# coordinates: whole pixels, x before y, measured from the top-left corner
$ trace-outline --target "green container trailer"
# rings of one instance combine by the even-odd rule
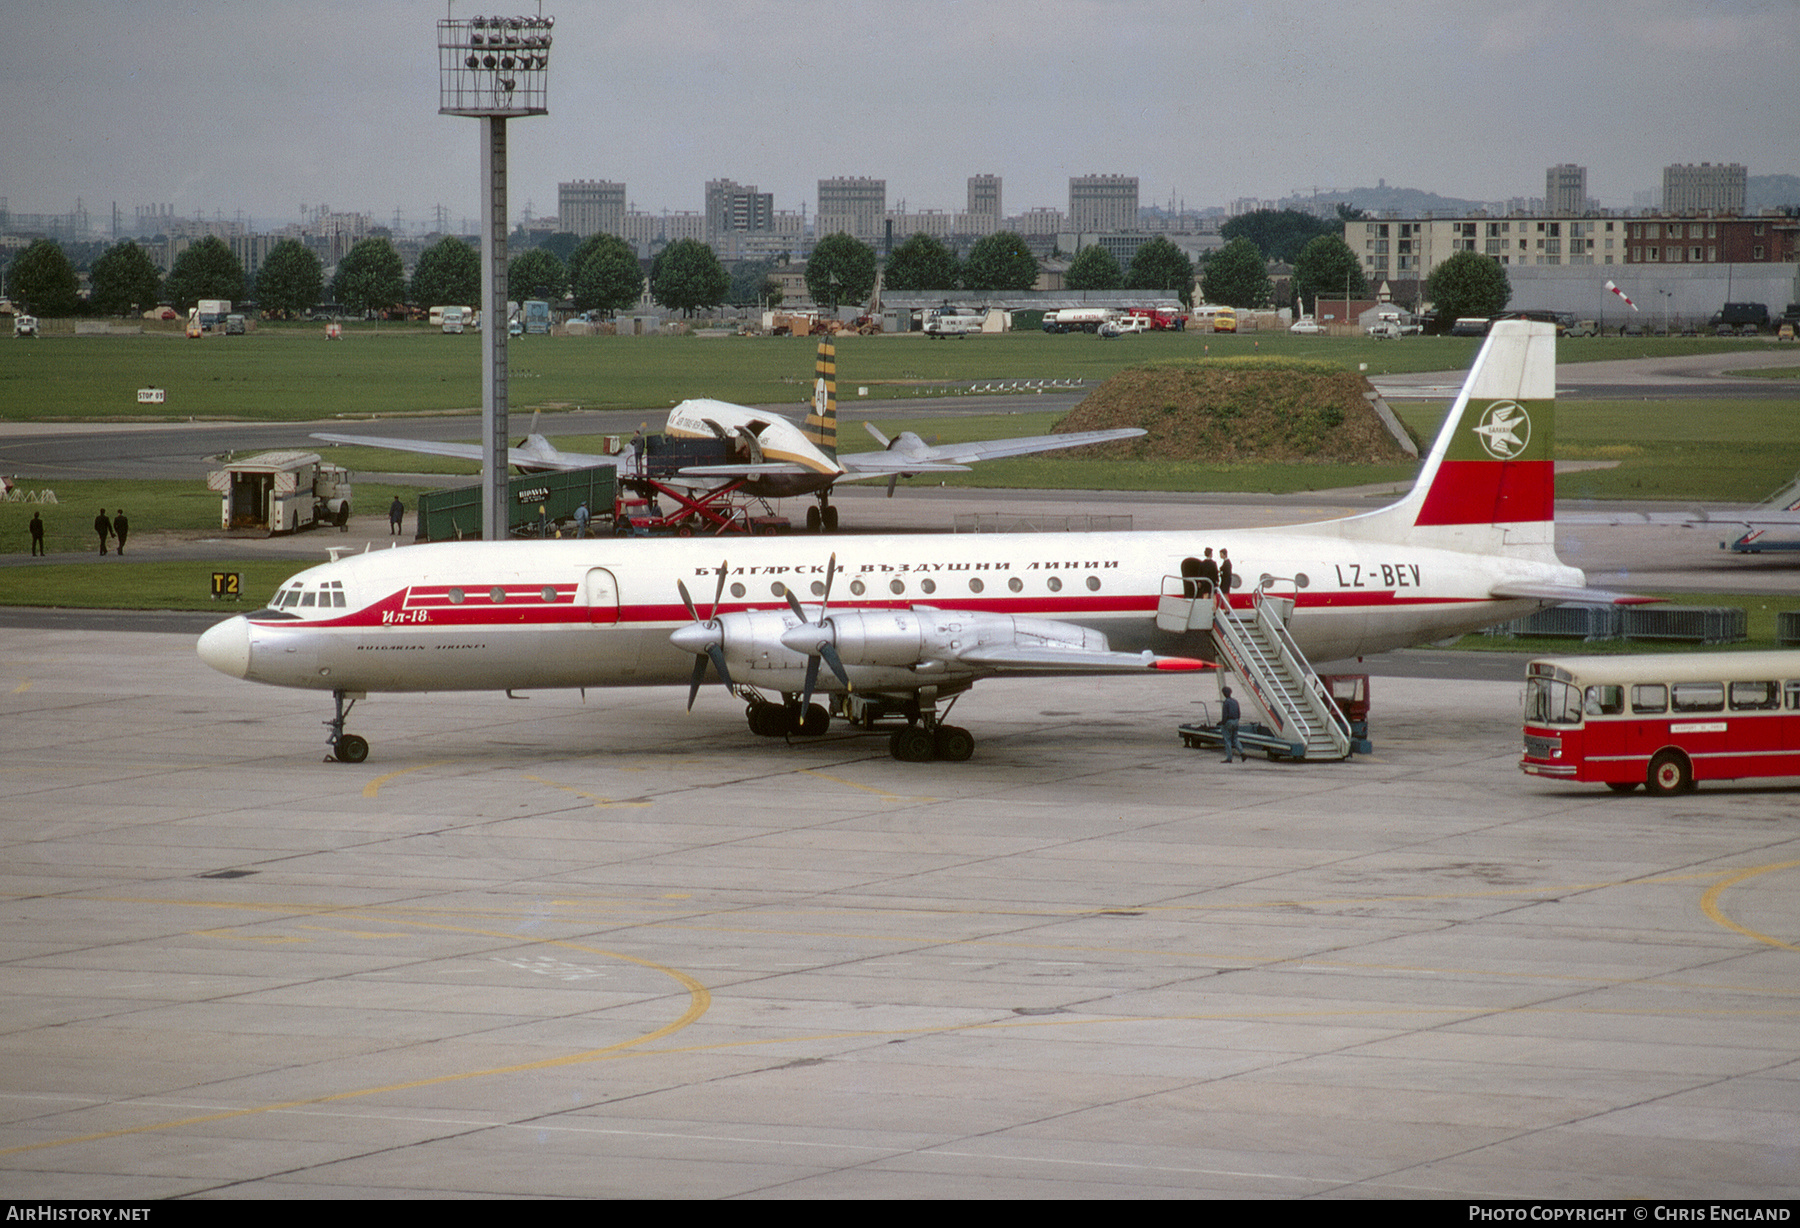
[[[617,491],[616,470],[612,465],[522,476],[508,480],[509,531],[512,537],[568,537],[574,535],[576,510],[585,501],[591,517],[590,533],[609,532]],[[416,540],[429,541],[478,539],[481,535],[481,488],[480,484],[425,493],[418,503]]]

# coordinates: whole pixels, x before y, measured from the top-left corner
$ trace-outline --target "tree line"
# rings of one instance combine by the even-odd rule
[[[132,315],[166,301],[183,310],[206,298],[243,300],[247,290],[268,316],[293,317],[329,296],[337,305],[359,314],[384,312],[404,303],[472,305],[480,301],[480,254],[459,238],[445,237],[422,252],[409,282],[392,242],[378,235],[358,242],[340,261],[327,287],[320,257],[296,239],[278,242],[249,285],[241,264],[225,242],[209,236],[182,251],[165,279],[141,246],[130,240],[105,249],[90,265],[86,311],[106,315]],[[1341,237],[1342,221],[1355,219],[1341,209],[1337,224],[1290,210],[1260,210],[1232,219],[1220,229],[1227,246],[1203,259],[1199,278],[1204,301],[1246,309],[1272,305],[1271,261],[1292,262],[1291,295],[1299,303],[1369,293],[1357,255]],[[1038,278],[1038,262],[1018,233],[998,232],[976,241],[965,260],[933,236],[917,233],[895,248],[883,266],[871,246],[843,232],[820,239],[806,265],[805,282],[813,301],[830,308],[869,301],[879,269],[888,290],[1001,292],[1030,290]],[[647,275],[631,246],[615,235],[597,234],[583,240],[565,234],[520,253],[508,263],[508,299],[573,300],[578,309],[612,315],[638,303]],[[743,261],[729,273],[709,245],[686,238],[663,247],[648,267],[649,290],[655,303],[686,313],[731,302],[780,301],[771,261]],[[1126,268],[1100,244],[1081,249],[1070,265],[1064,283],[1075,290],[1145,289],[1176,292],[1190,306],[1195,267],[1180,249],[1160,235],[1141,244]],[[60,244],[41,239],[16,256],[7,272],[8,294],[26,310],[51,317],[82,313],[78,276]],[[1488,259],[1463,252],[1432,272],[1427,294],[1446,314],[1493,314],[1507,303],[1505,271]]]

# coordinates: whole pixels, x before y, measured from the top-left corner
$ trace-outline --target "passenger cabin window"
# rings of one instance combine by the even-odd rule
[[[1751,711],[1776,710],[1779,706],[1779,694],[1775,681],[1749,681],[1730,683],[1730,709]]]
[[[1659,714],[1667,711],[1667,687],[1662,684],[1637,684],[1631,688],[1632,710],[1634,714]]]
[[[1622,686],[1612,685],[1598,685],[1587,687],[1585,695],[1584,710],[1587,715],[1620,715],[1624,708],[1624,691]]]
[[[1721,711],[1724,707],[1725,689],[1722,683],[1715,682],[1675,683],[1672,694],[1672,705],[1675,712],[1710,712]]]

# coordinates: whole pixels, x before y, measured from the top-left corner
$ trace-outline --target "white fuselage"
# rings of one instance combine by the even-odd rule
[[[685,583],[707,618],[721,563],[729,568],[717,613],[745,613],[726,649],[736,681],[772,691],[799,691],[807,658],[782,647],[779,636],[797,623],[782,594],[789,585],[814,617],[832,552],[837,556],[831,610],[906,610],[914,606],[1051,619],[1102,632],[1115,650],[1210,656],[1208,633],[1160,631],[1155,622],[1159,596],[1205,546],[1225,546],[1241,568],[1234,600],[1244,602],[1263,575],[1294,581],[1297,602],[1290,629],[1306,654],[1320,660],[1377,652],[1475,629],[1530,611],[1542,602],[1490,598],[1498,580],[1580,584],[1580,572],[1555,564],[1391,543],[1348,540],[1330,523],[1299,528],[1189,532],[846,537],[824,542],[780,538],[721,541],[617,539],[531,543],[444,543],[369,553],[312,568],[282,587],[283,608],[231,619],[206,633],[201,657],[226,673],[273,685],[370,692],[635,686],[686,683],[695,659],[669,642],[672,630],[691,622],[676,583]],[[966,666],[938,679],[919,667],[852,666],[857,690],[905,690],[984,676]],[[820,690],[840,689],[826,676]]]

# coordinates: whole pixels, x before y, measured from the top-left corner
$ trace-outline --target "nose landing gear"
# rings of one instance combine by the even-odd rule
[[[358,735],[344,733],[344,727],[348,716],[357,701],[366,697],[366,692],[350,692],[339,689],[333,691],[335,710],[334,718],[324,723],[329,729],[328,740],[331,750],[325,761],[355,764],[365,762],[369,752],[369,742]]]

